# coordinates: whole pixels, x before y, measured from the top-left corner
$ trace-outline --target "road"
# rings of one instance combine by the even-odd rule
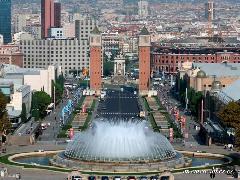
[[[107,94],[106,95],[105,100],[100,102],[97,111],[97,113],[99,117],[112,118],[127,118],[136,117],[139,115],[140,109],[138,102],[138,96],[136,95],[133,94],[135,93],[125,90],[122,91],[118,90],[107,90]]]

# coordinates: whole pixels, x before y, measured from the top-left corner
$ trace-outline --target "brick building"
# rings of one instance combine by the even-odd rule
[[[156,72],[163,71],[167,73],[175,74],[182,63],[186,62],[203,63],[220,63],[224,62],[233,63],[240,63],[240,50],[237,48],[213,48],[209,47],[203,48],[178,48],[162,47],[154,48],[153,46],[153,50],[151,54],[152,69]]]
[[[3,64],[12,64],[16,65],[20,67],[23,67],[23,60],[24,54],[22,53],[21,52],[18,46],[14,45],[4,45],[0,46],[0,63]]]

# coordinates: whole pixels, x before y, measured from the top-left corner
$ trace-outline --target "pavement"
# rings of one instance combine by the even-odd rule
[[[128,119],[132,117],[136,117],[139,115],[140,109],[138,102],[138,96],[136,95],[133,94],[135,93],[125,90],[122,91],[118,90],[107,90],[107,93],[104,101],[101,101],[98,106],[97,113],[96,111],[97,117],[114,118],[118,117],[121,118],[126,118]]]
[[[197,126],[199,126],[200,125],[196,123],[191,116],[187,116],[185,115],[183,110],[180,109],[179,112],[182,117],[183,114],[186,118],[186,131],[185,131],[188,135],[188,137],[184,139],[185,143],[187,144],[191,144],[196,146],[200,144],[200,141],[198,137],[198,133],[199,131],[194,128]],[[172,97],[170,93],[171,89],[171,85],[170,87],[168,84],[164,86],[158,86],[157,89],[158,93],[158,97],[161,102],[166,109],[169,110],[172,108],[176,107],[175,106],[180,104],[177,100]],[[173,116],[171,116],[173,121],[175,121]]]

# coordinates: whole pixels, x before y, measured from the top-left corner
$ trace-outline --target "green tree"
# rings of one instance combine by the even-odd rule
[[[114,63],[111,61],[105,61],[103,64],[103,72],[104,76],[108,76],[111,75],[114,70]]]
[[[53,86],[52,91],[54,91],[54,87],[55,89],[55,94],[56,102],[60,101],[62,98],[62,97],[64,90],[64,78],[62,73],[56,80],[57,81],[53,82],[52,83]],[[53,95],[54,92],[52,92]]]
[[[11,124],[9,119],[8,116],[6,108],[7,100],[5,99],[7,99],[1,91],[0,94],[0,132],[9,132],[9,131],[11,128]]]
[[[21,119],[21,120],[23,123],[27,122],[27,117],[26,106],[24,102],[22,105]]]
[[[32,98],[32,110],[37,110],[39,111],[39,115],[41,119],[42,118],[45,116],[45,112],[48,106],[51,102],[51,98],[46,92],[42,91],[37,91],[33,93]]]
[[[235,128],[236,132],[236,142],[235,142],[238,147],[240,147],[240,104],[236,102],[231,102],[226,105],[227,106],[222,107],[218,114],[217,114],[220,119],[226,126]]]

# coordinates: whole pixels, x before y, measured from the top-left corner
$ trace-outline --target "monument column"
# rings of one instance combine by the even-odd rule
[[[101,87],[102,80],[101,77],[102,66],[101,55],[101,45],[102,47],[101,40],[101,32],[97,29],[99,28],[95,27],[90,36],[90,88],[91,90],[100,91]]]
[[[145,95],[148,93],[150,86],[150,55],[151,39],[150,35],[146,27],[143,27],[143,28],[139,35],[139,93],[143,95]]]

